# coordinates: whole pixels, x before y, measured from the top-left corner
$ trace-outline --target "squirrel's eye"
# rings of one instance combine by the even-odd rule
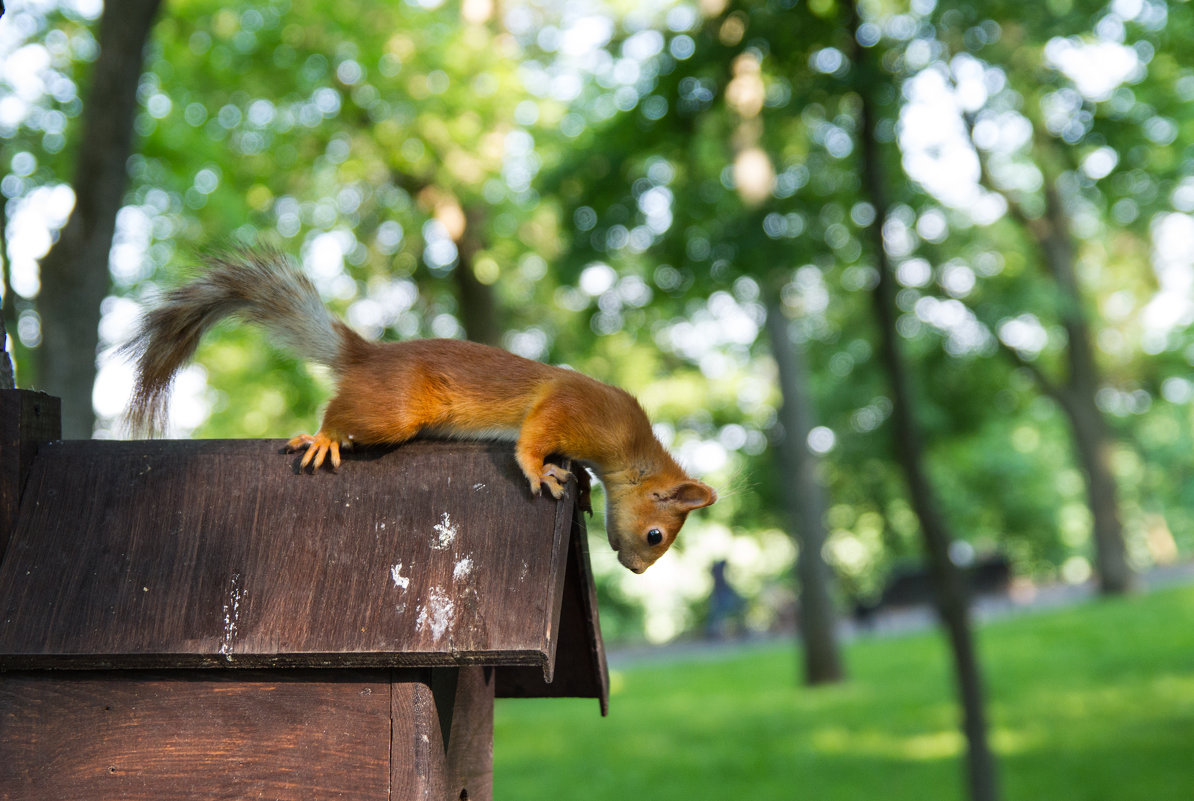
[[[659,545],[663,539],[663,534],[658,528],[652,528],[647,533],[646,537],[648,545],[653,547]]]

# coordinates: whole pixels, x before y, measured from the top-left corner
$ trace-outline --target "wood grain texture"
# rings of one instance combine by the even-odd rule
[[[602,716],[608,715],[609,683],[607,662],[601,635],[595,582],[593,578],[583,517],[577,509],[573,522],[558,630],[559,636],[554,678],[550,683],[545,681],[541,672],[529,667],[503,667],[497,671],[496,693],[498,697],[595,697],[599,700]]]
[[[445,773],[446,797],[449,801],[457,801],[462,798],[471,801],[491,801],[493,794],[493,773],[494,669],[482,667],[466,667],[459,670],[454,698],[452,719],[445,757]]]
[[[349,671],[213,670],[12,672],[0,675],[0,801],[66,800],[121,801],[236,799],[299,799],[491,801],[492,791],[494,680],[490,667]]]
[[[2,559],[18,514],[21,495],[33,461],[41,443],[59,439],[61,435],[59,399],[44,393],[17,389],[0,390],[0,559]]]
[[[435,668],[403,671],[393,686],[393,718],[391,794],[394,801],[491,801],[493,793],[493,750],[494,670],[470,665],[462,668]]]
[[[307,665],[356,667],[467,664],[533,664],[551,676],[576,483],[562,501],[532,496],[507,444],[424,442],[348,455],[339,473],[296,474],[296,456],[281,453],[281,442],[248,441],[70,442],[45,444],[33,464],[10,549],[0,568],[0,667],[158,667]]]
[[[235,799],[382,801],[389,798],[391,705],[389,671],[339,672],[180,671],[169,673],[9,673],[0,678],[0,799],[7,801],[83,800],[92,801],[209,801]]]
[[[25,485],[8,550],[0,560],[0,801],[35,799],[437,799],[491,800],[494,695],[583,695],[608,700],[608,682],[585,532],[572,481],[562,502],[532,496],[507,444],[423,442],[350,454],[339,474],[301,475],[278,441],[49,442],[28,454]],[[27,430],[16,438],[18,450],[37,438]]]
[[[391,731],[390,792],[392,798],[407,801],[441,801],[444,791],[444,736],[433,689],[430,669],[405,671],[408,675],[392,684],[391,707]]]

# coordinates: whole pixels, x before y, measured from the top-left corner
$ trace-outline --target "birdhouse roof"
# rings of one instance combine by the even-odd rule
[[[477,664],[496,667],[498,695],[598,697],[606,705],[608,681],[584,529],[573,480],[562,500],[532,496],[508,444],[417,441],[395,448],[349,452],[338,472],[301,473],[279,440],[132,441],[73,441],[42,444],[36,454],[0,569],[0,668],[426,667]]]

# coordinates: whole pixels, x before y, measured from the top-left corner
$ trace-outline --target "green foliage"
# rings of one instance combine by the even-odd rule
[[[593,701],[501,701],[495,719],[495,798],[526,799],[567,797],[578,800],[647,795],[657,799],[728,798],[781,799],[953,799],[963,794],[960,760],[964,746],[957,725],[944,645],[934,635],[857,640],[846,649],[852,677],[847,684],[811,689],[798,687],[796,659],[789,645],[753,646],[702,656],[648,660],[614,672],[610,717],[601,719]],[[1186,798],[1188,732],[1194,721],[1194,682],[1188,670],[1189,635],[1185,623],[1194,612],[1194,591],[1183,589],[987,624],[978,634],[989,682],[993,742],[1007,799]]]

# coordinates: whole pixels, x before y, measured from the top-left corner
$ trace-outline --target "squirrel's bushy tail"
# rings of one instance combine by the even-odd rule
[[[122,355],[135,359],[136,379],[134,394],[124,419],[131,433],[150,436],[164,428],[167,402],[175,373],[191,359],[203,334],[224,317],[237,316],[265,327],[278,344],[300,356],[325,364],[334,364],[346,338],[356,336],[329,312],[312,283],[287,256],[274,250],[242,248],[206,258],[207,269],[194,280],[165,293],[156,307],[146,313],[136,335],[120,349]]]

